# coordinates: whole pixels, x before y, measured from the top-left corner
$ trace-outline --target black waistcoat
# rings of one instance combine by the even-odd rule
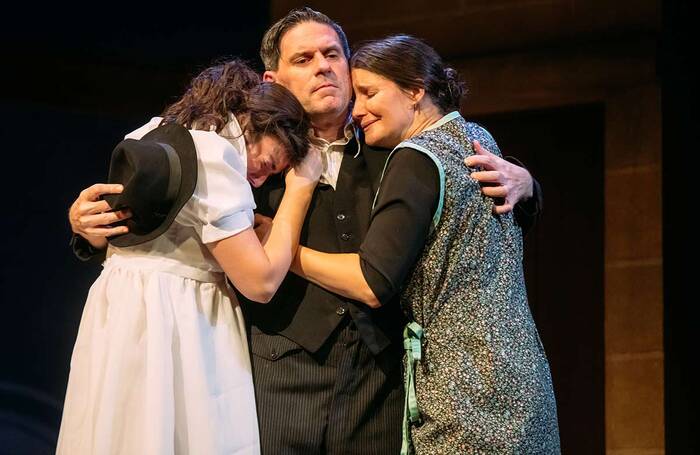
[[[342,320],[350,315],[358,328],[362,339],[374,354],[378,354],[390,345],[400,345],[403,317],[397,301],[390,302],[380,309],[372,310],[362,304],[330,292],[289,272],[272,301],[266,304],[252,302],[238,294],[248,325],[253,332],[282,335],[312,353],[318,351]],[[357,144],[353,138],[346,146],[335,190],[328,184],[319,184],[316,188],[302,230],[300,243],[313,249],[329,253],[350,253],[357,252],[368,229],[371,207],[388,151],[372,149],[363,143],[361,151],[356,157]],[[254,191],[258,212],[267,216],[273,216],[280,203],[284,189],[284,179],[280,176],[273,176],[260,188]]]

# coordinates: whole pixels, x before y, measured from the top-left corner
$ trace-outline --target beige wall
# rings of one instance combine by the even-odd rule
[[[621,90],[606,102],[606,235],[605,260],[606,298],[605,302],[606,378],[606,445],[610,454],[642,454],[663,453],[664,430],[663,399],[663,324],[661,218],[661,133],[660,99],[658,87],[651,84]]]

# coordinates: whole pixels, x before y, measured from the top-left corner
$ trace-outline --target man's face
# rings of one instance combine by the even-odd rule
[[[280,58],[277,71],[265,71],[264,80],[277,82],[289,89],[298,99],[304,108],[312,117],[347,114],[352,92],[348,63],[338,36],[331,26],[315,22],[303,22],[288,30],[282,37],[280,43]]]

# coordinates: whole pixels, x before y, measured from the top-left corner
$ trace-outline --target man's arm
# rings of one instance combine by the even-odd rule
[[[104,194],[116,194],[121,193],[123,189],[122,185],[116,184],[95,184],[81,192],[69,209],[69,220],[73,234],[70,244],[77,258],[86,261],[107,247],[107,237],[128,232],[128,228],[124,226],[113,227],[111,224],[128,218],[132,215],[126,211],[112,211],[107,202],[99,198]]]
[[[513,210],[516,221],[521,228],[526,235],[541,215],[543,208],[543,199],[541,186],[538,181],[531,176],[528,172],[532,181],[532,194],[529,198],[523,199],[516,203]],[[525,165],[512,156],[508,156],[504,159],[526,171]]]
[[[465,159],[465,164],[469,167],[478,167],[482,170],[471,173],[471,177],[480,182],[483,194],[495,198],[494,213],[506,213],[513,210],[516,220],[524,232],[528,231],[537,219],[542,209],[542,193],[540,185],[534,180],[522,163],[511,157],[504,159],[488,151],[477,141],[473,142],[475,154]]]

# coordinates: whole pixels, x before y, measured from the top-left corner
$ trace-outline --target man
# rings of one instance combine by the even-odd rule
[[[289,275],[270,304],[261,305],[241,299],[250,329],[253,370],[264,453],[399,453],[401,446],[401,425],[403,414],[403,397],[401,361],[403,319],[397,300],[376,311],[327,291],[294,275]],[[261,56],[266,68],[264,79],[282,84],[294,93],[311,116],[316,135],[324,141],[323,156],[327,165],[306,218],[301,243],[315,250],[334,253],[358,252],[368,227],[371,205],[388,151],[372,150],[358,138],[349,121],[348,112],[351,100],[348,43],[341,28],[324,15],[308,9],[291,12],[272,26],[262,39]],[[272,217],[283,192],[283,179],[274,178],[255,193],[259,212]]]
[[[293,453],[317,454],[324,453],[399,453],[404,400],[401,369],[403,317],[396,300],[376,310],[329,292],[290,273],[271,302],[263,305],[240,298],[248,323],[263,454],[271,455]],[[371,205],[388,151],[370,149],[350,123],[351,87],[348,63],[350,52],[346,37],[341,28],[326,16],[307,8],[292,11],[273,25],[263,37],[261,56],[266,68],[263,79],[283,84],[297,97],[311,116],[315,134],[324,143],[321,152],[325,167],[305,221],[300,242],[316,250],[332,253],[357,252],[369,225]],[[471,158],[468,164],[490,170],[471,175],[492,185],[484,188],[485,194],[504,199],[497,211],[508,211],[519,199],[530,198],[530,205],[537,205],[532,196],[533,182],[527,171],[479,149],[479,155]],[[108,225],[127,214],[101,214],[96,201],[102,192],[115,190],[107,186],[94,186],[83,192],[71,209],[71,223],[75,233],[94,239],[115,233]],[[266,216],[273,216],[284,190],[283,178],[274,177],[256,191],[257,210]],[[515,213],[525,214],[527,207],[519,206]],[[81,253],[79,237],[73,247]],[[93,247],[104,246],[99,241],[92,241]],[[533,217],[519,217],[528,222]]]

